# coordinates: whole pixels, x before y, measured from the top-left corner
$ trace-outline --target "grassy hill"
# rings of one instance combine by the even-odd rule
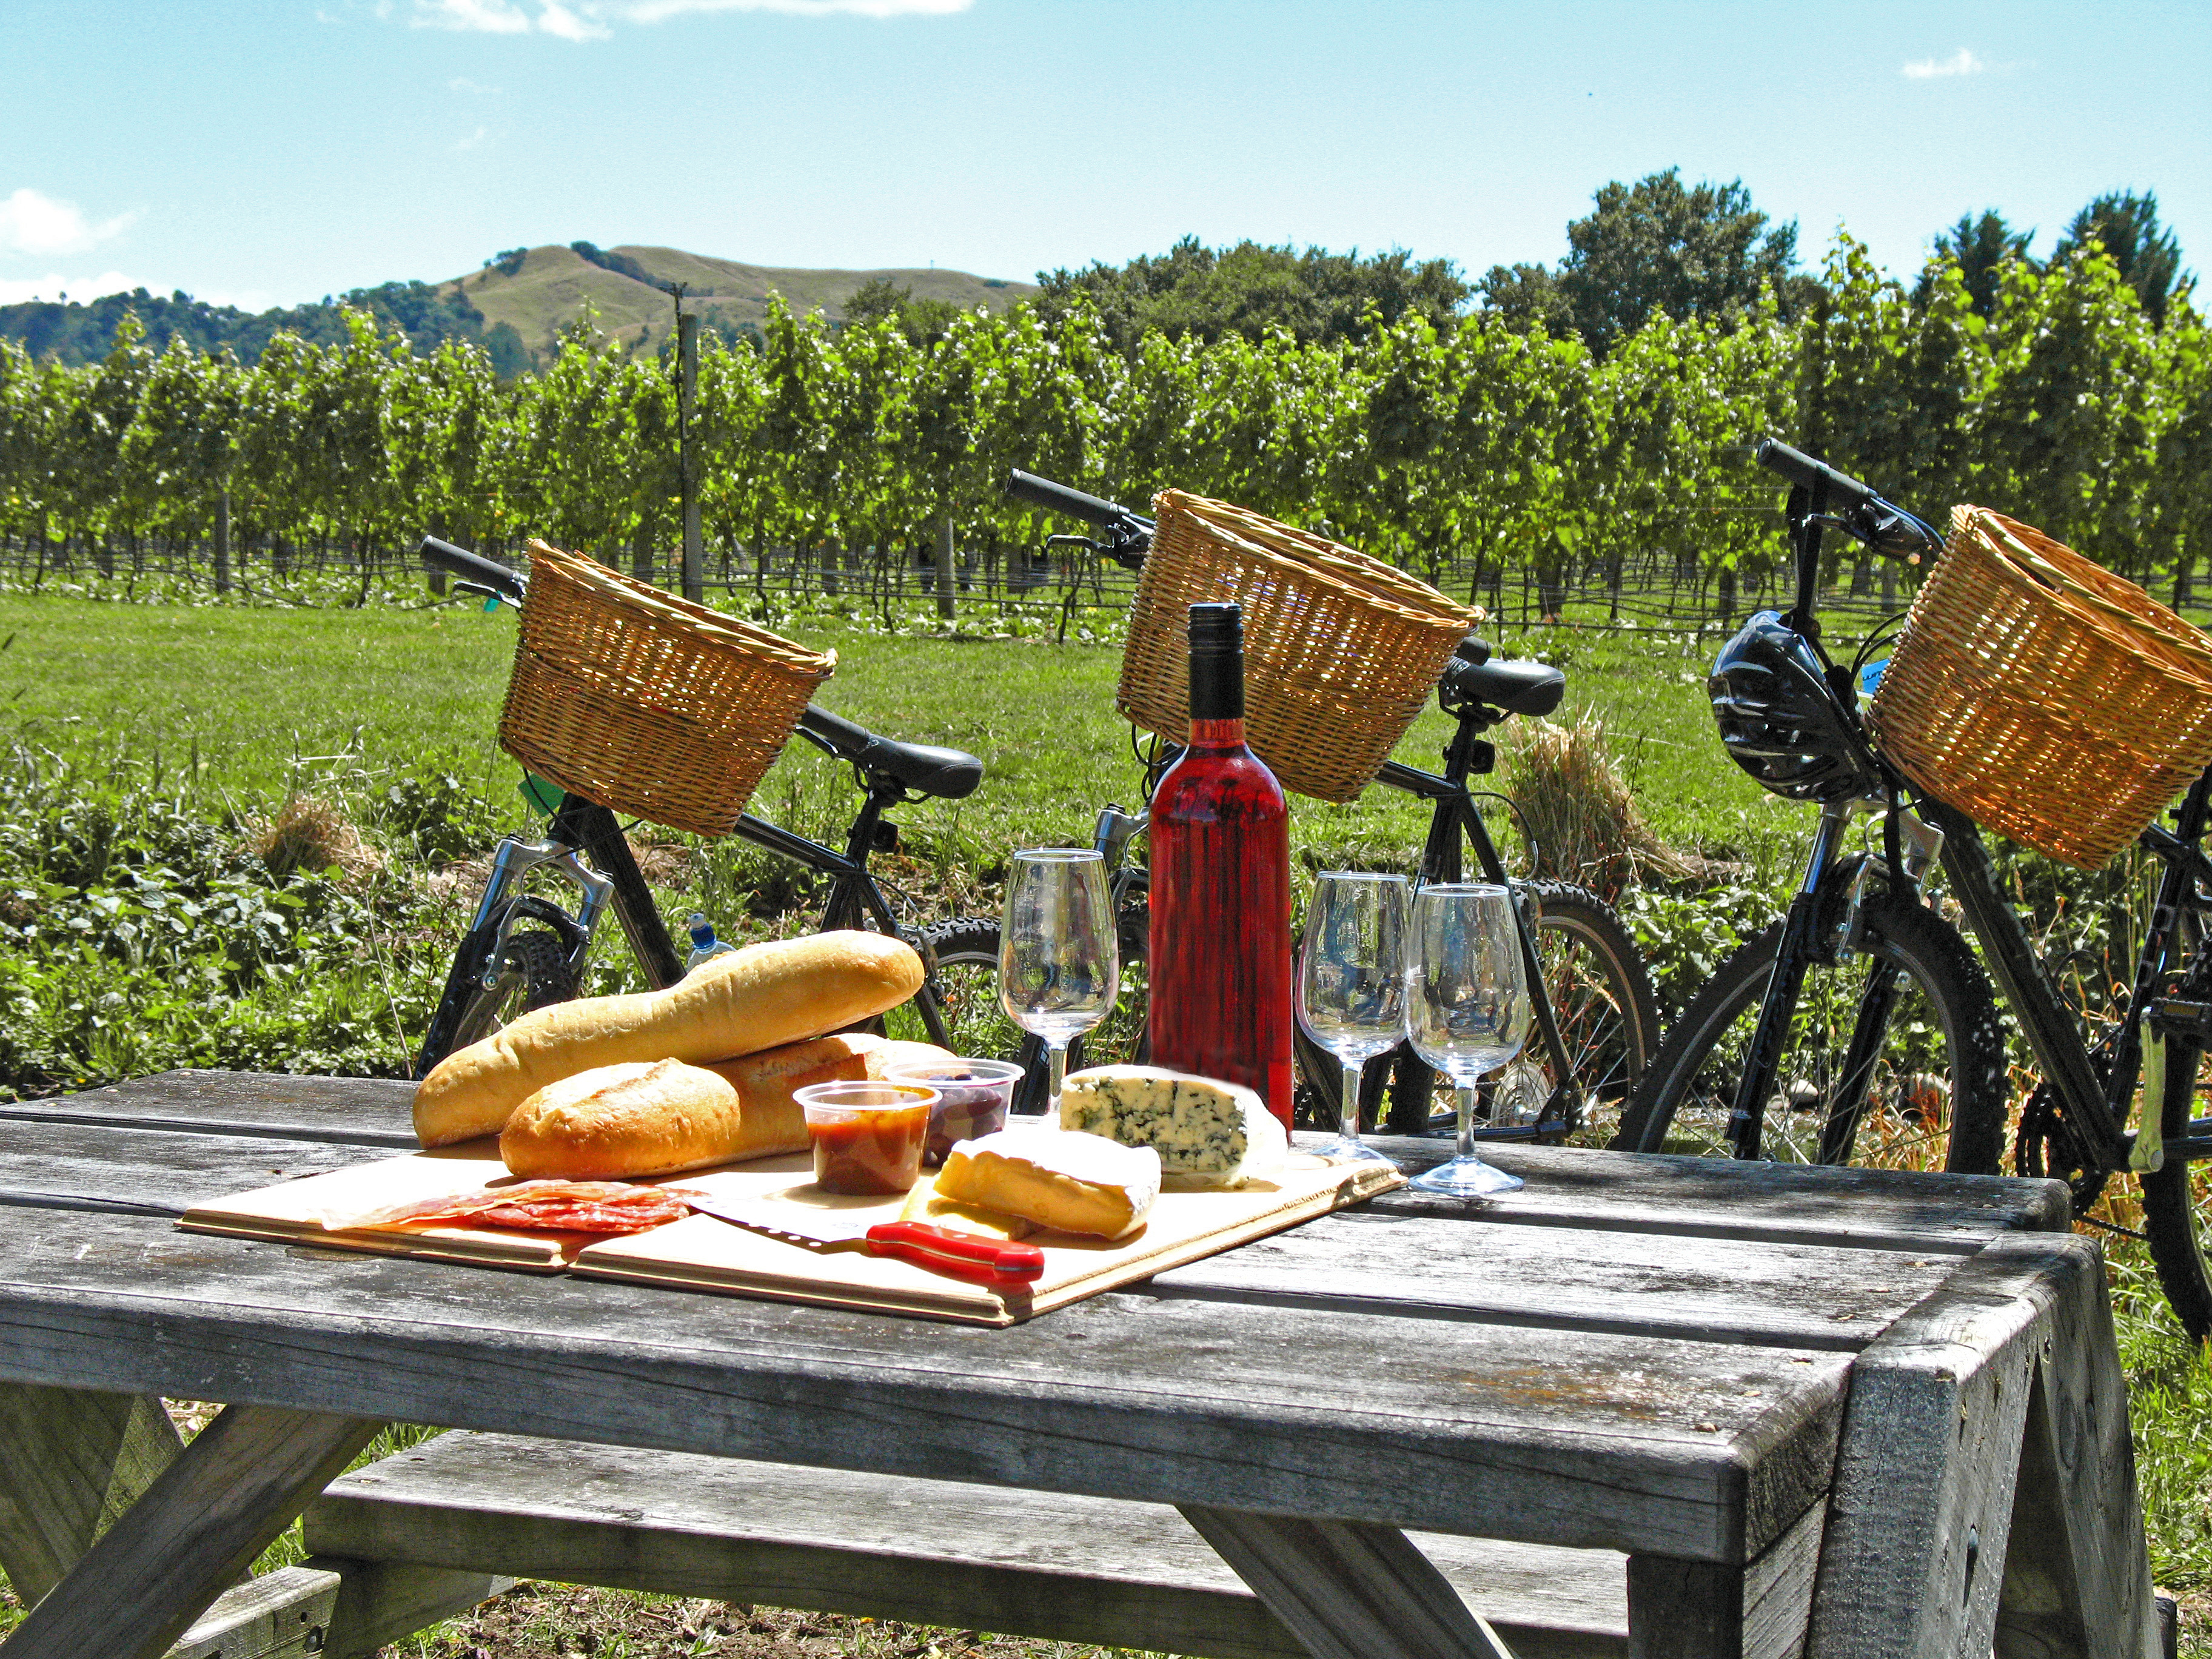
[[[909,289],[916,299],[937,299],[966,309],[982,306],[996,313],[1037,290],[1035,285],[938,269],[842,270],[763,267],[662,247],[625,246],[603,251],[600,264],[568,246],[545,246],[507,255],[467,276],[436,285],[439,294],[457,294],[483,314],[486,329],[511,325],[532,359],[543,361],[564,326],[591,305],[605,333],[649,354],[658,349],[674,329],[674,305],[664,284],[684,284],[687,307],[732,335],[763,323],[772,290],[801,314],[817,309],[836,320],[845,302],[866,283],[879,276]]]
[[[486,344],[503,376],[544,363],[562,329],[590,304],[608,336],[655,353],[674,329],[673,307],[666,284],[685,285],[688,303],[727,337],[760,325],[772,289],[800,313],[820,310],[834,320],[864,283],[881,276],[924,299],[998,312],[1037,290],[1036,285],[935,269],[856,271],[761,267],[660,247],[631,246],[604,251],[580,244],[509,251],[476,272],[436,283],[397,282],[346,292],[340,302],[366,308],[426,354],[450,337]],[[203,352],[226,347],[251,364],[279,330],[326,345],[344,337],[341,311],[329,301],[255,313],[141,289],[89,301],[28,301],[0,307],[0,337],[18,341],[34,356],[75,366],[99,362],[110,351],[124,316],[135,313],[156,351],[177,337]]]

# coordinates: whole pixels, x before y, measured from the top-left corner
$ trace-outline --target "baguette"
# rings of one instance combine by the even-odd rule
[[[805,1150],[810,1143],[795,1091],[812,1083],[881,1079],[888,1066],[909,1060],[952,1058],[934,1046],[858,1033],[834,1035],[786,1045],[739,1060],[696,1066],[672,1061],[602,1066],[559,1080],[533,1093],[514,1113],[500,1136],[501,1156],[512,1173],[580,1181],[637,1178]]]
[[[956,1058],[947,1051],[927,1043],[889,1039],[866,1033],[842,1033],[790,1044],[738,1059],[708,1063],[706,1068],[731,1083],[738,1091],[745,1120],[744,1147],[732,1157],[745,1158],[806,1150],[810,1144],[801,1107],[793,1097],[800,1087],[834,1081],[882,1081],[890,1066]]]
[[[516,1176],[574,1180],[609,1180],[662,1175],[724,1163],[743,1155],[744,1114],[738,1089],[713,1072],[665,1059],[651,1064],[629,1063],[597,1067],[556,1081],[532,1093],[514,1113],[499,1138],[501,1159]]]
[[[500,1132],[524,1099],[561,1079],[605,1066],[674,1060],[689,1064],[744,1056],[854,1024],[902,1003],[921,987],[924,975],[919,954],[898,939],[860,931],[841,931],[750,946],[707,962],[676,986],[656,992],[576,1000],[539,1009],[441,1062],[419,1085],[414,1101],[414,1126],[424,1146],[433,1147]]]

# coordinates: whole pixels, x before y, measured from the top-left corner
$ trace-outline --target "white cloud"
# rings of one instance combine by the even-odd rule
[[[1961,47],[1953,57],[1942,59],[1931,58],[1905,64],[1900,73],[1907,78],[1920,79],[1969,76],[1985,72],[1990,66],[1966,48]]]
[[[490,137],[489,128],[480,125],[469,135],[456,142],[451,148],[454,152],[464,152],[478,148],[487,142]]]
[[[448,82],[449,91],[466,95],[493,96],[502,95],[503,88],[480,84],[465,76],[457,76]]]
[[[516,34],[535,32],[577,41],[606,37],[617,22],[650,24],[690,14],[742,11],[799,16],[853,15],[873,18],[949,15],[969,10],[975,0],[411,0],[410,25],[465,32]]]
[[[134,216],[125,214],[94,226],[88,222],[76,204],[51,198],[25,186],[0,202],[0,249],[40,257],[84,252],[126,228]]]
[[[97,276],[70,277],[52,273],[41,277],[16,280],[0,279],[0,304],[9,305],[35,301],[58,301],[65,297],[80,302],[112,293],[127,293],[144,285],[137,280],[112,270]]]

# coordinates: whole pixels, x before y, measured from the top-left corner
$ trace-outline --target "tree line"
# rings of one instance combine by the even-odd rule
[[[1358,330],[1170,331],[1103,307],[1082,285],[1000,317],[956,312],[915,328],[895,303],[838,327],[774,307],[757,344],[702,340],[693,422],[708,556],[726,574],[762,574],[766,549],[902,565],[932,562],[949,521],[962,548],[995,561],[1063,528],[1000,495],[1004,470],[1017,465],[1136,505],[1168,485],[1228,498],[1340,537],[1471,595],[1530,571],[1540,584],[1618,580],[1625,561],[1656,556],[1689,580],[1759,575],[1779,552],[1773,482],[1750,471],[1739,447],[1760,431],[1785,435],[1932,516],[1970,499],[2024,518],[2126,575],[2170,581],[2180,599],[2212,546],[2212,342],[2185,295],[2169,294],[2161,324],[2094,236],[2044,263],[2001,258],[1985,300],[1955,250],[1908,286],[1839,237],[1815,282],[1793,289],[1768,274],[1724,312],[1651,306],[1597,344],[1536,314],[1366,304]],[[176,337],[157,352],[132,318],[99,363],[70,368],[0,341],[0,530],[39,571],[157,542],[195,550],[221,585],[250,556],[281,573],[301,546],[339,547],[367,573],[424,530],[495,550],[537,534],[621,563],[675,543],[679,493],[673,365],[611,351],[583,319],[542,374],[506,381],[482,344],[453,336],[422,356],[368,309],[347,308],[337,339],[276,333],[251,366]]]

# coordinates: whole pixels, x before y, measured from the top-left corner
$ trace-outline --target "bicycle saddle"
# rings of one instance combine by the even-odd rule
[[[1479,664],[1456,659],[1448,663],[1442,677],[1443,684],[1457,700],[1483,703],[1510,714],[1535,716],[1548,714],[1557,708],[1563,697],[1565,677],[1560,669],[1533,660],[1492,660]]]
[[[865,774],[882,776],[906,789],[942,799],[961,799],[971,793],[981,781],[984,763],[973,755],[949,748],[897,742],[872,732],[855,723],[810,706],[801,715],[799,728],[830,754],[854,764]]]

